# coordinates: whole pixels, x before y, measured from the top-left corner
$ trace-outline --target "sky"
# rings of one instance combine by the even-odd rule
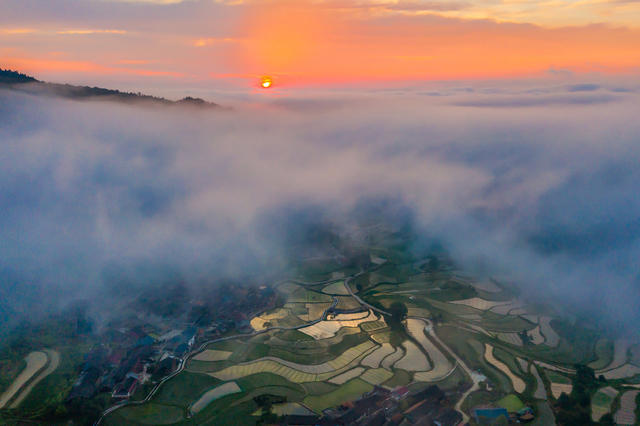
[[[0,4],[0,66],[30,73],[43,80],[123,87],[129,89],[154,87],[154,91],[219,89],[247,91],[256,87],[262,75],[272,76],[276,87],[291,88],[366,85],[374,87],[386,87],[415,81],[475,80],[549,77],[561,73],[637,76],[640,71],[640,2],[630,0],[317,0],[4,0]]]

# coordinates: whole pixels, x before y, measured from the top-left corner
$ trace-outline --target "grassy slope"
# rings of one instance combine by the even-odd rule
[[[213,377],[203,374],[191,373],[185,371],[176,376],[164,384],[160,389],[154,398],[154,402],[162,402],[187,407],[197,400],[203,394],[212,388],[221,383],[221,381]]]
[[[320,396],[309,396],[304,399],[304,404],[317,413],[321,413],[323,409],[336,406],[346,401],[359,398],[362,394],[371,390],[374,387],[360,379],[356,378],[344,384],[334,391]]]

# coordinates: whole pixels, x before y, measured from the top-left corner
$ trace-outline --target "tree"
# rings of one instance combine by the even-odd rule
[[[615,425],[614,419],[612,414],[610,413],[606,413],[606,414],[602,416],[600,420],[600,424],[603,425],[611,426]]]
[[[389,313],[392,314],[388,318],[388,322],[391,328],[394,329],[402,328],[402,321],[406,318],[408,310],[404,304],[396,301],[392,303],[388,309]]]
[[[574,404],[574,403],[569,397],[566,393],[563,392],[558,399],[558,404],[560,408],[564,410],[568,410],[572,408]]]

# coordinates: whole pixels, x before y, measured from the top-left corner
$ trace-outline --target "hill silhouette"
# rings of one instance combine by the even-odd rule
[[[7,89],[37,95],[53,96],[77,100],[101,100],[152,105],[177,106],[190,106],[200,108],[222,108],[218,104],[206,101],[200,98],[186,97],[178,101],[169,100],[165,98],[131,92],[123,92],[118,90],[95,87],[53,83],[40,81],[31,76],[16,71],[0,69],[0,89]]]

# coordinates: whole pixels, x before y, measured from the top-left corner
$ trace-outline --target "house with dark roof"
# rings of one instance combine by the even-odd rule
[[[124,399],[128,399],[134,394],[138,384],[138,379],[133,375],[128,377],[123,383],[116,388],[112,395],[113,398]]]

